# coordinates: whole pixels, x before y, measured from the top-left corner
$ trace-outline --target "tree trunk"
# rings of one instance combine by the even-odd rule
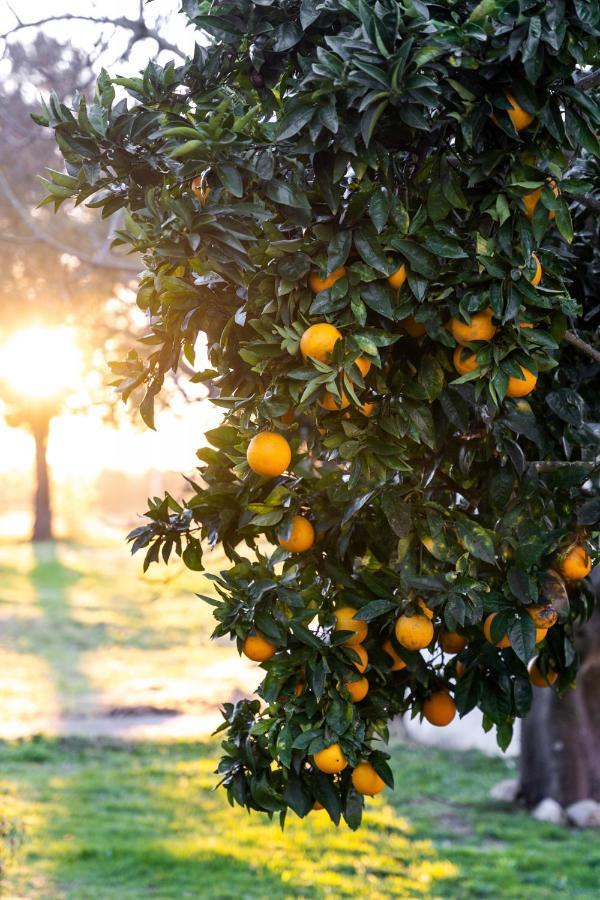
[[[575,689],[570,690],[561,698],[551,689],[533,688],[534,697],[531,711],[522,726],[519,796],[529,808],[548,796],[565,806],[582,799],[600,800],[600,671],[600,609],[597,608],[589,622],[580,630],[577,643],[582,662]],[[600,585],[600,571],[594,572],[597,592]]]
[[[31,425],[32,432],[35,442],[35,454],[36,484],[34,504],[34,523],[32,535],[32,542],[53,540],[52,527],[52,513],[50,495],[49,473],[47,459],[47,446],[50,420],[50,416],[39,416]]]

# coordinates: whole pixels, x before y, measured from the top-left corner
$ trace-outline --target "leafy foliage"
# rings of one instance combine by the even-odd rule
[[[182,67],[149,65],[140,79],[100,77],[95,105],[70,110],[53,97],[39,121],[54,128],[69,174],[52,194],[57,207],[69,196],[110,214],[125,209],[119,241],[146,255],[137,304],[149,314],[148,352],[113,365],[124,397],[146,382],[141,414],[152,427],[152,406],[166,373],[184,356],[192,363],[197,334],[207,333],[212,369],[194,377],[209,382],[226,419],[199,452],[200,476],[184,506],[169,496],[151,501],[148,524],[130,534],[133,550],[146,549],[146,565],[177,552],[191,569],[202,568],[202,539],[221,544],[234,565],[216,580],[215,634],[239,641],[257,630],[277,646],[255,700],[226,705],[221,773],[231,801],[284,818],[289,808],[304,817],[318,799],[334,820],[358,826],[363,802],[351,783],[351,768],[332,778],[311,765],[312,754],[337,741],[352,767],[366,757],[389,785],[386,754],[372,747],[392,716],[410,710],[416,716],[433,690],[452,688],[461,715],[478,705],[502,746],[509,744],[514,717],[526,715],[532,695],[526,667],[537,637],[526,607],[552,601],[560,617],[538,648],[543,664],[559,672],[558,689],[569,687],[576,673],[573,627],[592,610],[586,589],[567,590],[553,567],[562,550],[597,536],[596,468],[598,403],[592,388],[598,366],[558,364],[565,330],[592,294],[575,262],[591,226],[575,199],[597,188],[599,104],[577,86],[578,68],[597,61],[600,14],[597,2],[450,2],[340,0],[184,2],[182,11],[213,40]],[[244,459],[249,440],[262,428],[286,434],[294,453],[289,472],[275,480],[255,476]],[[334,608],[353,605],[368,624],[368,697],[352,704],[346,685],[357,677],[347,632],[335,632]],[[471,341],[478,368],[456,377],[449,317],[465,322],[490,308],[498,327],[492,342]],[[393,625],[401,612],[417,613],[419,597],[435,612],[435,636],[426,656],[397,645]],[[307,326],[327,319],[344,334],[326,363],[300,357],[298,343]],[[314,522],[318,540],[302,557],[267,549],[301,512]],[[520,379],[522,366],[540,378],[529,402],[507,397],[509,378]],[[464,634],[469,646],[450,662],[437,646],[441,627]],[[499,650],[483,637],[482,622],[495,611],[493,637],[509,634],[512,646]],[[326,276],[343,267],[335,283],[315,294],[309,287],[310,272]],[[510,97],[533,118],[528,128],[515,130]],[[407,667],[394,672],[382,645],[388,638]],[[398,292],[387,279],[404,263],[408,277]],[[539,201],[530,217],[524,199],[539,189]],[[543,281],[534,287],[535,255],[542,264]],[[251,562],[238,551],[242,541],[254,551]],[[366,374],[355,363],[360,356],[372,365]],[[134,98],[115,101],[117,87]],[[322,407],[326,390],[335,402]]]

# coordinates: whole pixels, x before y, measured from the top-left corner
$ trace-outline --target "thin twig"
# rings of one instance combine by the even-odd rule
[[[600,363],[600,352],[572,332],[567,331],[565,334],[565,340],[577,349],[582,353],[588,356],[596,362]]]
[[[589,90],[594,88],[600,85],[600,69],[591,73],[577,81],[575,86],[583,90]]]
[[[588,474],[600,466],[600,463],[593,461],[578,461],[557,460],[553,461],[531,461],[527,464],[534,468],[539,472],[552,472],[563,468],[576,466],[586,470]]]

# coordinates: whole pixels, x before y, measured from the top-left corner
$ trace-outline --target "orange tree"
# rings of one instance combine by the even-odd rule
[[[119,240],[145,255],[137,302],[150,318],[146,349],[113,366],[124,397],[145,381],[141,414],[151,427],[153,403],[167,371],[193,356],[197,335],[206,332],[212,369],[194,375],[209,384],[225,419],[198,453],[201,464],[191,497],[182,505],[169,496],[151,501],[147,523],[130,534],[134,550],[146,549],[146,565],[177,553],[192,570],[202,569],[202,540],[222,546],[233,565],[214,579],[215,637],[228,636],[265,670],[258,698],[224,706],[224,755],[218,768],[231,802],[285,817],[288,807],[302,817],[321,804],[333,819],[358,826],[365,796],[393,784],[384,742],[392,716],[409,712],[442,726],[477,706],[506,748],[516,718],[527,714],[535,682],[563,692],[575,679],[574,625],[589,616],[594,601],[585,586],[600,505],[594,493],[596,430],[586,425],[587,406],[557,361],[580,309],[570,287],[574,276],[571,207],[594,187],[576,174],[578,158],[597,156],[600,109],[593,96],[598,77],[580,72],[598,59],[598,2],[362,0],[225,0],[221,4],[183,0],[190,22],[212,39],[181,67],[149,65],[140,78],[100,77],[95,104],[70,111],[54,97],[40,119],[54,129],[66,162],[64,193],[110,213],[125,210]],[[115,102],[115,88],[130,95]]]

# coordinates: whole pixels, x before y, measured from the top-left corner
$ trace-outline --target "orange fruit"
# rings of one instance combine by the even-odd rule
[[[201,204],[205,203],[211,191],[211,187],[204,183],[201,176],[196,176],[191,183],[191,189],[195,196],[200,200]]]
[[[438,690],[425,700],[422,707],[424,717],[432,724],[439,727],[447,726],[455,717],[457,709],[454,701],[447,690]]]
[[[363,760],[357,764],[352,773],[352,783],[355,789],[360,793],[371,797],[385,789],[385,783],[377,773],[373,767],[369,762]]]
[[[326,774],[335,774],[342,771],[347,767],[348,763],[341,749],[339,743],[334,743],[313,755],[313,759],[316,767]]]
[[[351,646],[362,643],[367,636],[368,631],[368,627],[366,622],[354,618],[357,610],[351,607],[341,607],[334,611],[336,622],[336,631],[353,631],[355,635],[344,642],[346,645]]]
[[[399,671],[406,668],[406,664],[398,655],[393,646],[392,642],[388,639],[382,646],[382,648],[391,658],[393,662],[391,669],[393,671]]]
[[[462,677],[464,674],[466,670],[464,663],[457,659],[455,668],[456,674],[457,679]]]
[[[468,640],[461,635],[455,632],[451,632],[444,629],[440,635],[440,646],[445,653],[454,654],[461,652],[468,645]]]
[[[513,398],[526,396],[532,392],[535,388],[537,383],[538,377],[530,371],[522,366],[519,366],[524,377],[521,379],[511,375],[508,379],[506,396]]]
[[[526,209],[526,213],[529,219],[532,219],[536,208],[541,198],[541,188],[539,188],[521,198]],[[551,188],[554,194],[557,199],[560,195],[560,191],[556,183],[553,179],[548,179],[547,183]],[[552,221],[555,217],[555,212],[549,209],[548,216]]]
[[[323,363],[327,363],[330,355],[337,341],[342,339],[342,334],[336,327],[326,322],[323,322],[310,326],[303,332],[300,342],[300,350],[305,359],[309,357],[317,360]]]
[[[243,645],[243,653],[250,659],[257,662],[263,662],[269,660],[275,653],[277,649],[276,645],[272,644],[263,634],[257,631],[256,635],[248,635],[245,639]]]
[[[369,690],[369,683],[367,678],[364,677],[358,680],[345,682],[345,686],[349,693],[353,702],[360,702],[365,698]]]
[[[537,286],[541,282],[543,271],[540,261],[536,254],[532,254],[532,259],[535,260],[536,266],[536,270],[534,275],[530,280],[531,286]]]
[[[368,656],[367,652],[361,644],[354,644],[351,648],[360,658],[360,662],[354,662],[354,666],[356,667],[359,672],[364,673],[366,669],[368,662]]]
[[[537,628],[543,628],[548,629],[554,625],[558,618],[558,613],[551,604],[539,604],[537,605],[527,607],[527,611],[533,620]]]
[[[536,628],[535,633],[535,643],[537,644],[544,640],[547,634],[548,628]]]
[[[366,417],[370,417],[373,412],[375,407],[373,403],[369,402],[365,402],[358,410],[362,415]]]
[[[399,323],[409,335],[416,338],[426,334],[426,328],[411,315],[399,321]]]
[[[325,390],[322,400],[319,401],[319,405],[324,409],[328,411],[339,411],[346,408],[351,404],[345,392],[342,390],[341,401],[340,403],[330,391]]]
[[[429,618],[421,614],[411,616],[401,615],[397,620],[395,626],[395,634],[399,644],[407,649],[412,650],[422,649],[428,646],[433,638],[434,630],[433,626]]]
[[[465,345],[472,341],[490,341],[494,336],[496,332],[496,327],[492,322],[493,311],[489,309],[483,312],[472,315],[470,324],[466,324],[455,318],[450,319],[450,330],[458,344]]]
[[[358,368],[363,378],[366,377],[371,367],[371,361],[364,357],[359,357],[353,362]]]
[[[487,616],[484,622],[483,628],[484,634],[489,643],[493,643],[491,635],[491,625],[493,620],[497,614],[496,613],[492,613]],[[505,635],[494,645],[500,648],[505,648],[510,647],[510,640],[507,634],[503,634]]]
[[[476,358],[476,354],[466,351],[464,347],[459,345],[454,350],[453,359],[454,367],[461,376],[475,370],[478,366]]]
[[[258,434],[250,441],[246,453],[248,465],[256,474],[267,477],[275,477],[281,475],[288,467],[291,461],[291,449],[287,440],[282,436],[273,432],[265,431]]]
[[[286,425],[291,425],[295,420],[295,413],[292,407],[289,407],[288,409],[281,418],[281,422]]]
[[[401,264],[391,275],[389,275],[387,280],[392,288],[396,289],[400,289],[407,277],[407,273],[405,264]]]
[[[575,581],[584,578],[590,573],[592,566],[592,561],[584,546],[576,545],[560,558],[559,568],[560,572],[566,579]]]
[[[434,612],[427,606],[425,602],[422,598],[418,598],[417,603],[418,606],[421,610],[423,614],[431,621],[434,617]]]
[[[318,293],[330,288],[340,279],[345,276],[347,271],[345,266],[341,266],[329,275],[324,278],[320,278],[318,272],[312,272],[309,277],[309,284],[314,293]]]
[[[296,697],[300,697],[303,694],[306,687],[306,683],[304,679],[300,678],[294,687],[294,693]]]
[[[291,530],[288,539],[279,538],[278,540],[281,547],[293,553],[299,553],[304,552],[312,547],[315,535],[313,526],[307,518],[298,515],[293,517]]]
[[[547,688],[556,682],[558,675],[554,670],[548,670],[545,675],[542,672],[539,665],[539,656],[534,656],[527,665],[530,681],[534,686],[542,688]]]
[[[508,93],[505,96],[511,107],[507,111],[508,114],[516,131],[521,131],[530,125],[534,120],[534,116],[522,108],[515,99],[512,94]]]
[[[519,322],[519,327],[522,329],[534,329],[534,325],[535,324],[524,321],[520,321],[522,322]]]

